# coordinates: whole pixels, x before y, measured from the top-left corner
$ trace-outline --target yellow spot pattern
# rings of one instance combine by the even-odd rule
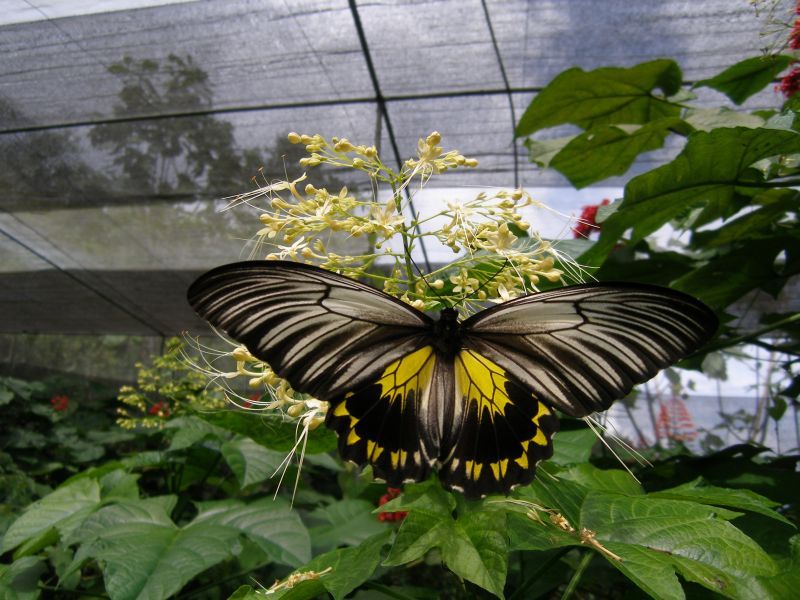
[[[415,391],[414,397],[418,398],[430,381],[432,375],[434,363],[433,356],[433,347],[426,346],[392,363],[386,368],[378,382],[381,387],[381,400],[387,400],[391,402],[399,395],[402,403],[406,401],[411,390]]]
[[[376,402],[380,401],[392,403],[397,400],[401,402],[401,412],[406,409],[405,404],[412,390],[414,394],[414,399],[418,399],[425,389],[429,386],[435,361],[432,347],[426,346],[390,364],[384,371],[376,383],[381,386],[380,397],[376,398]],[[351,414],[347,407],[347,400],[355,394],[349,391],[344,397],[344,401],[337,405],[333,412],[335,417],[350,417],[349,430],[346,440],[347,445],[356,445],[362,438],[354,431],[359,419]],[[367,459],[371,462],[377,461],[385,449],[374,440],[366,440],[367,446]],[[408,453],[402,450],[397,452],[391,452],[390,456],[393,468],[404,466],[408,459]]]
[[[463,349],[456,359],[456,390],[467,411],[470,403],[476,403],[478,419],[482,418],[487,408],[491,419],[504,418],[507,405],[513,403],[506,391],[506,385],[509,381],[503,368],[476,352]],[[495,462],[482,463],[471,460],[464,461],[465,476],[469,479],[475,481],[479,479],[484,466],[490,467],[494,480],[501,481],[506,477],[511,459],[521,468],[526,470],[531,467],[528,457],[529,448],[531,443],[544,447],[548,446],[550,442],[540,423],[542,418],[553,414],[551,410],[531,393],[531,400],[537,404],[537,414],[531,419],[536,426],[536,433],[531,439],[520,441],[520,455],[515,458],[505,458]],[[454,461],[453,468],[457,468],[457,461]]]
[[[489,408],[489,415],[504,415],[506,406],[511,402],[505,390],[505,385],[508,381],[502,368],[488,359],[470,350],[462,350],[456,358],[456,389],[465,405],[474,401],[477,405],[477,413],[480,419],[483,415],[484,409]]]

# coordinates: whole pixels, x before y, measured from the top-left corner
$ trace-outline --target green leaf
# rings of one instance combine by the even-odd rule
[[[559,473],[559,477],[572,481],[588,489],[634,496],[643,495],[644,491],[641,486],[631,474],[624,470],[616,469],[603,470],[587,463],[573,466]]]
[[[402,496],[387,503],[381,508],[393,511],[402,510],[409,511],[409,515],[404,520],[385,565],[400,564],[415,560],[433,548],[438,548],[445,565],[456,574],[501,597],[507,569],[508,539],[502,533],[506,530],[504,502],[498,499],[479,502],[469,502],[444,491],[435,479],[424,484],[406,487],[406,491]]]
[[[612,176],[624,174],[639,154],[661,148],[671,129],[681,129],[687,135],[691,130],[681,119],[671,117],[652,121],[642,126],[619,126],[613,125],[599,126],[575,137],[559,152],[550,161],[549,166],[559,171],[578,189],[582,188]]]
[[[232,547],[239,535],[238,529],[218,525],[212,521],[193,522],[180,530],[170,519],[161,503],[141,501],[137,502],[124,502],[98,510],[85,524],[83,539],[92,538],[79,551],[80,558],[93,557],[97,559],[103,573],[107,592],[113,598],[134,598],[138,600],[160,600],[176,593],[200,572],[232,556]]]
[[[10,403],[13,399],[15,395],[12,390],[0,384],[0,400],[0,405],[5,405]]]
[[[530,517],[516,513],[509,513],[508,518],[508,530],[510,541],[510,550],[544,551],[559,547],[573,546],[579,543],[574,536],[560,529],[547,521],[547,515],[539,515],[544,522],[538,522]]]
[[[718,128],[745,127],[750,128],[758,128],[764,126],[765,120],[758,116],[748,113],[737,112],[726,108],[716,108],[710,109],[692,108],[685,113],[683,119],[688,125],[697,130],[708,131]]]
[[[386,526],[379,522],[374,511],[376,506],[365,500],[346,498],[315,510],[310,515],[311,519],[322,524],[311,527],[311,535],[314,548],[323,548],[327,549],[343,545],[357,546],[366,539],[378,533],[385,531]]]
[[[379,566],[382,556],[382,550],[389,540],[392,533],[389,529],[366,540],[358,546],[334,550],[319,556],[293,574],[292,577],[302,576],[309,578],[289,589],[279,589],[268,597],[284,600],[308,600],[322,596],[327,591],[336,600],[342,599],[370,578]]]
[[[297,441],[297,425],[295,421],[285,420],[281,415],[252,413],[229,410],[216,412],[198,413],[198,417],[212,424],[228,431],[240,434],[253,440],[264,447],[281,452],[286,452],[294,448]],[[320,427],[309,434],[306,446],[306,453],[313,454],[335,450],[337,446],[336,436],[332,431],[324,427]]]
[[[760,288],[776,296],[786,282],[786,278],[774,270],[774,260],[781,253],[790,248],[800,249],[800,239],[786,237],[782,238],[755,240],[745,245],[709,258],[704,265],[675,280],[671,287],[695,296],[713,308],[724,309],[753,289]]]
[[[757,577],[758,581],[768,593],[769,597],[777,599],[788,598],[795,596],[800,588],[800,535],[795,535],[790,539],[791,555],[785,560],[780,573],[767,577]]]
[[[706,484],[700,477],[691,482],[669,489],[651,493],[649,497],[693,501],[718,506],[722,506],[754,512],[785,523],[791,526],[791,522],[774,509],[780,504],[749,490],[741,489],[729,489]]]
[[[800,195],[796,190],[786,189],[770,190],[754,199],[757,209],[733,220],[722,226],[709,231],[693,232],[691,243],[693,248],[714,248],[740,241],[745,238],[762,237],[774,235],[789,212],[800,210]]]
[[[41,591],[38,586],[38,582],[41,576],[47,571],[47,567],[39,557],[27,556],[15,561],[9,565],[0,565],[0,596],[6,600],[34,600],[40,597]]]
[[[647,547],[608,541],[602,541],[603,547],[621,557],[620,561],[614,560],[608,561],[641,589],[654,598],[669,600],[682,600],[686,597],[672,564]]]
[[[169,449],[174,451],[184,449],[200,442],[205,439],[210,438],[220,440],[225,440],[230,437],[230,433],[221,427],[217,427],[200,418],[192,416],[175,418],[168,421],[165,426],[166,429],[175,431],[170,444]]]
[[[561,152],[563,148],[569,144],[576,136],[566,136],[557,138],[542,140],[535,140],[532,138],[527,138],[524,143],[528,150],[528,160],[532,163],[536,164],[543,168],[549,167],[553,158]]]
[[[578,68],[570,69],[560,74],[537,95],[528,107],[517,125],[516,136],[521,137],[549,127],[570,123],[586,129],[602,125],[621,124],[643,124],[659,118],[679,116],[680,106],[652,93],[659,87],[667,97],[680,90],[682,75],[676,62],[661,59],[645,63],[629,68],[603,68],[588,72]]]
[[[272,477],[279,468],[286,457],[285,453],[278,452],[265,447],[248,438],[238,437],[239,438],[224,443],[221,447],[221,452],[225,460],[233,472],[242,488],[252,484],[260,482]]]
[[[581,511],[581,526],[594,531],[597,538],[604,547],[622,557],[622,562],[610,559],[610,563],[624,572],[636,582],[647,581],[657,569],[656,561],[669,566],[686,578],[714,591],[730,596],[751,597],[756,576],[773,576],[778,570],[777,565],[754,541],[725,520],[737,514],[693,502],[647,497],[633,497],[601,492],[589,492]],[[637,574],[631,572],[637,559],[644,564],[645,572]],[[670,586],[663,570],[658,579]],[[647,549],[649,558],[642,561],[642,549]],[[675,597],[673,592],[664,591],[666,597]]]
[[[746,59],[730,67],[714,77],[709,79],[698,81],[693,87],[703,86],[712,88],[725,94],[737,105],[743,103],[747,98],[760,91],[772,82],[776,76],[790,64],[793,58],[786,55],[766,55]]]
[[[632,243],[640,240],[690,208],[704,207],[703,217],[694,223],[698,226],[715,218],[729,216],[733,201],[739,198],[738,188],[757,188],[760,184],[760,175],[749,166],[763,159],[800,151],[800,135],[794,132],[766,129],[733,128],[693,133],[679,156],[670,163],[632,179],[625,188],[625,197],[620,209],[608,218],[603,224],[599,241],[578,260],[583,264],[600,264],[627,229],[632,228]]]
[[[35,537],[45,534],[54,527],[60,534],[62,538],[66,537],[100,506],[100,484],[94,479],[83,479],[61,487],[28,507],[24,513],[13,523],[6,533],[3,540],[2,552],[6,552]]]
[[[525,499],[532,499],[541,505],[558,511],[569,521],[574,524],[579,522],[581,507],[588,492],[586,488],[574,482],[557,477],[558,469],[544,463],[540,468],[543,472],[538,475],[531,486],[520,489],[518,493]]]
[[[507,566],[508,540],[504,533],[507,527],[505,514],[500,511],[487,510],[471,512],[458,519],[418,508],[409,512],[401,526],[394,544],[384,564],[388,566],[397,566],[414,561],[422,557],[431,549],[438,548],[445,565],[457,575],[502,598]]]
[[[236,502],[204,508],[192,522],[197,524],[205,522],[235,530],[251,539],[274,561],[295,567],[311,560],[311,546],[309,532],[297,513],[286,506],[271,500],[264,500],[246,505]]]
[[[598,441],[597,435],[589,428],[578,429],[558,432],[553,439],[553,456],[547,461],[555,464],[566,465],[577,463],[587,462],[591,454],[593,448]]]

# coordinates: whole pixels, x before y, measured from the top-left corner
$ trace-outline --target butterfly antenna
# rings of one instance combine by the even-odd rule
[[[583,419],[596,436],[618,461],[637,483],[641,483],[628,466],[627,466],[619,455],[605,439],[603,435],[602,426],[596,421],[588,417],[584,417]]]
[[[298,470],[292,494],[291,505],[293,504],[298,486],[305,454],[308,436],[308,428],[303,426],[302,431],[299,435],[297,440],[292,448],[273,473],[274,477],[280,470],[281,473],[273,499],[276,499],[284,478],[289,467],[292,458],[296,453],[299,446],[300,448],[300,457],[298,466]],[[298,422],[298,427],[300,426],[300,422]]]
[[[431,286],[426,277],[426,274],[420,269],[419,265],[415,262],[413,258],[409,256],[411,262],[417,271],[418,275],[432,293],[432,294],[436,296],[442,304],[447,304],[442,296]]]
[[[472,294],[476,295],[485,287],[490,283],[505,269],[506,265],[510,263],[510,259],[505,258],[502,264],[489,278],[482,282],[478,288]],[[463,302],[467,299],[466,295],[456,304]]]
[[[614,442],[620,446],[641,466],[652,467],[652,463],[640,452],[630,444],[621,436],[616,428],[613,424],[609,425],[604,425],[592,417],[587,416],[584,419],[593,421],[594,425],[606,435],[612,438]]]

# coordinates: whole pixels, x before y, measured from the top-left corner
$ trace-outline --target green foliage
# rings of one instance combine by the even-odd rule
[[[565,583],[572,568],[621,586],[627,578],[653,597],[682,598],[681,579],[731,597],[777,598],[798,575],[792,514],[759,493],[738,488],[743,474],[760,472],[762,484],[773,480],[775,487],[796,485],[795,463],[757,464],[758,454],[725,455],[678,470],[672,458],[642,472],[650,477],[641,485],[623,470],[598,468],[594,433],[570,424],[555,439],[554,459],[543,466],[534,484],[517,490],[511,498],[496,497],[474,502],[443,490],[436,480],[408,486],[403,494],[378,506],[384,487],[346,470],[323,454],[308,458],[292,507],[290,485],[284,485],[275,500],[274,472],[285,458],[286,442],[284,435],[247,437],[238,418],[210,420],[207,412],[166,418],[162,430],[137,429],[138,451],[75,474],[25,509],[6,530],[0,550],[7,559],[0,569],[0,587],[9,598],[37,598],[44,591],[108,594],[110,598],[166,598],[178,593],[226,590],[238,598],[256,598],[250,577],[271,586],[275,598],[314,598],[326,593],[340,599],[359,588],[425,597],[419,586],[438,597],[467,598],[481,590],[496,597],[549,591]],[[735,525],[748,517],[771,523],[768,536],[753,535],[752,521],[744,530]],[[407,513],[398,524],[380,522],[378,512]],[[228,410],[222,415],[240,415],[259,423],[259,416]],[[710,483],[697,476],[724,475]],[[297,472],[291,467],[285,481],[294,481]],[[551,566],[545,575],[539,570],[544,560]]]

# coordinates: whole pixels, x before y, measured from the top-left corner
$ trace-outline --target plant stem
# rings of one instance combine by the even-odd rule
[[[581,559],[573,575],[563,593],[560,600],[566,600],[571,597],[577,586],[583,574],[594,557],[594,552],[590,550],[587,550]]]
[[[403,221],[401,229],[401,235],[403,242],[405,264],[409,290],[414,290],[416,286],[416,279],[411,259],[411,247],[408,230],[402,210],[402,200],[401,195],[397,188],[395,181],[392,181],[392,190],[395,207],[399,215],[403,216]]]

